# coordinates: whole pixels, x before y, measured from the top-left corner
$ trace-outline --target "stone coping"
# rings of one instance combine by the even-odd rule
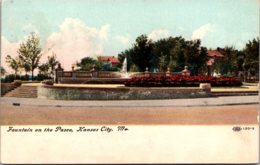
[[[94,82],[102,84],[103,83],[118,83],[125,84],[123,83],[129,79],[130,78],[108,78],[110,77],[104,78],[98,78],[94,77],[90,78],[83,78],[79,77],[75,78],[71,77],[60,77],[58,81],[63,84],[81,84]]]
[[[259,91],[259,87],[255,86],[243,86],[241,87],[215,87],[211,88],[211,91],[214,92],[257,92]]]
[[[153,90],[165,90],[182,91],[191,91],[204,90],[198,87],[126,87],[123,85],[112,85],[112,84],[107,86],[103,85],[104,86],[100,85],[101,86],[97,85],[89,86],[84,85],[80,86],[68,85],[53,85],[55,86],[49,85],[41,85],[41,87],[48,88],[66,89],[95,89],[100,90],[104,89],[119,90]]]
[[[85,88],[87,87],[90,88],[127,88],[122,84],[54,84],[54,87],[59,87],[57,86],[64,87],[70,87]],[[259,87],[255,86],[243,86],[241,87],[212,87],[211,90],[213,92],[259,92]],[[151,89],[155,88],[164,89],[193,89],[198,87],[127,87],[130,88],[144,88]],[[22,86],[41,86],[44,84],[40,83],[30,83],[26,84],[22,84]]]

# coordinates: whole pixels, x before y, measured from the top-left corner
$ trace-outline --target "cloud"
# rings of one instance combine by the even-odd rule
[[[115,39],[119,41],[120,43],[124,44],[128,44],[130,40],[128,36],[124,36],[119,35],[115,36]]]
[[[235,47],[238,49],[242,50],[244,48],[245,44],[245,43],[241,41],[237,41],[239,42],[236,42]]]
[[[26,25],[22,28],[23,33],[26,34],[34,33],[39,35],[39,30],[36,28],[37,27],[32,24],[30,23]]]
[[[156,41],[160,39],[170,37],[171,35],[170,31],[169,31],[165,29],[158,29],[160,30],[156,30],[152,31],[149,35],[148,33],[148,38],[154,41]]]
[[[179,26],[176,28],[180,31],[184,31],[186,29],[184,27],[180,26]]]
[[[1,2],[4,3],[10,1],[8,0],[0,0],[0,4]]]
[[[99,29],[92,27],[87,26],[86,24],[79,19],[73,18],[66,18],[60,26],[59,31],[51,34],[47,39],[46,46],[45,44],[44,50],[45,58],[53,52],[55,52],[59,61],[60,61],[65,70],[70,70],[73,63],[85,57],[89,56],[93,56],[97,54],[103,54],[103,46],[105,41],[107,41],[110,29],[110,25],[104,25]]]
[[[19,46],[22,41],[15,42],[11,42],[3,36],[1,36],[1,66],[3,66],[6,70],[6,71],[11,73],[13,71],[7,66],[9,65],[5,63],[5,59],[7,55],[10,55],[12,57],[18,56],[17,50],[19,49]]]
[[[103,53],[103,44],[107,41],[110,29],[110,25],[105,25],[98,29],[93,27],[90,27],[84,24],[81,20],[72,18],[66,18],[59,28],[59,31],[51,34],[47,39],[42,51],[43,56],[40,62],[43,63],[47,60],[47,56],[51,55],[53,51],[56,54],[58,59],[66,70],[70,70],[72,64],[81,59],[85,57],[90,56],[94,57],[95,55]],[[13,57],[17,56],[17,50],[19,49],[20,43],[24,42],[28,36],[27,34],[24,38],[16,42],[10,42],[6,37],[2,36],[1,39],[1,64],[6,70],[11,72],[11,70],[5,62],[5,58],[9,53]],[[30,33],[32,29],[36,34],[37,33],[35,26],[31,24],[27,24],[29,25],[23,27],[24,32],[25,31]]]
[[[212,32],[216,31],[215,30],[215,26],[211,24],[207,23],[209,24],[206,24],[193,31],[191,38],[192,40],[199,39],[203,39],[207,33]]]

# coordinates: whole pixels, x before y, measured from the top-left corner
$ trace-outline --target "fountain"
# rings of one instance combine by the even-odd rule
[[[129,78],[129,75],[127,71],[127,59],[125,56],[125,59],[124,59],[121,71],[122,74],[123,72],[123,76],[121,77],[125,78]]]
[[[73,70],[74,71],[65,71],[61,68],[56,69],[56,81],[57,83],[53,85],[44,84],[38,87],[37,92],[37,97],[44,99],[71,100],[141,100],[164,99],[185,98],[189,98],[206,97],[211,96],[209,87],[205,87],[201,86],[201,88],[196,87],[188,88],[176,88],[166,87],[162,88],[158,87],[133,87],[125,86],[124,83],[130,78],[128,77],[136,76],[135,74],[127,72],[127,58],[125,58],[123,62],[122,68],[120,72],[100,71],[96,71],[93,66],[93,70],[89,71],[82,72]],[[140,73],[137,77],[150,77],[153,73],[150,73],[147,67],[144,73]],[[170,68],[167,72],[162,75],[170,75]],[[158,73],[154,73],[154,76],[158,76]],[[82,85],[84,84],[90,84],[88,85]]]

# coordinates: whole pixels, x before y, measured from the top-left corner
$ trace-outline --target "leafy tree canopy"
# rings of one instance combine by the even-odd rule
[[[29,67],[25,70],[31,71],[32,75],[32,79],[34,75],[34,70],[39,66],[39,62],[41,57],[40,39],[36,34],[32,33],[25,42],[21,43],[20,46],[20,47],[17,52],[18,52],[19,58],[21,61],[21,62],[23,65]]]
[[[144,71],[147,66],[152,72],[155,69],[159,69],[159,71],[165,72],[168,67],[173,71],[178,72],[184,69],[184,65],[188,65],[192,71],[192,74],[198,74],[198,70],[206,67],[206,61],[208,60],[207,53],[207,49],[201,46],[201,40],[187,41],[181,37],[174,37],[176,38],[171,37],[162,39],[155,42],[148,39],[146,35],[142,35],[137,37],[136,41],[132,48],[124,51],[118,55],[120,62],[122,63],[124,58],[127,57],[128,63],[128,70],[132,65],[136,65],[140,71]]]
[[[17,57],[13,58],[9,55],[7,55],[5,59],[6,61],[6,63],[8,63],[10,68],[13,70],[14,70],[15,74],[16,76],[18,72],[21,68],[21,62],[19,58]]]

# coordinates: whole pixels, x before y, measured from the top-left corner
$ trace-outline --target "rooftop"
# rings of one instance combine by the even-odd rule
[[[119,63],[119,62],[118,58],[117,58],[113,56],[99,56],[98,59],[98,61],[102,61],[114,63]]]
[[[209,50],[207,51],[208,55],[208,56],[215,57],[223,57],[225,56],[218,51],[216,50]]]

